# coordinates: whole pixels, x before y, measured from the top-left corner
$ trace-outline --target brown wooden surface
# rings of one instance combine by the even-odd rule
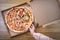
[[[44,28],[42,27],[38,27],[34,30],[36,31],[34,32],[41,33],[54,39],[59,40],[60,38],[60,30],[59,32],[60,28],[60,24],[51,24],[53,25],[48,25],[48,26]],[[30,33],[31,32],[27,32],[23,34],[20,34],[20,35],[10,38],[12,40],[35,40]]]
[[[55,26],[48,26],[48,27],[42,28],[42,27],[39,27],[35,29],[36,32],[44,34],[52,38],[59,40],[60,39],[60,32],[59,31],[60,28],[59,28],[60,26],[56,26],[56,25]],[[8,40],[36,40],[30,35],[30,32],[24,33],[24,34],[21,34],[15,37],[13,37]],[[7,3],[4,3],[0,1],[3,4],[0,4],[0,11],[7,9],[8,8],[18,5],[18,4],[21,4],[21,1],[20,0],[17,2],[17,0],[16,1],[14,0],[14,2],[12,4],[9,4],[12,0]],[[5,28],[5,26],[2,18],[1,12],[0,12],[0,37],[6,37],[7,32],[5,31],[6,28]],[[39,1],[35,1],[33,3],[31,3],[32,7],[33,8],[35,13],[41,13],[38,11],[35,12],[35,7],[34,4],[38,6],[39,5],[38,3],[42,4],[40,6],[44,8],[43,6],[41,6],[44,3],[44,1],[41,1],[39,2]],[[56,33],[56,29],[58,29]],[[53,3],[53,1],[52,2],[54,5],[55,3]],[[41,23],[40,21],[37,21]],[[22,2],[23,3],[26,1]],[[4,2],[5,0],[3,0]],[[35,4],[37,2],[37,4]],[[39,8],[37,7],[39,9]],[[42,15],[40,14],[40,15]],[[44,20],[42,22],[43,22]],[[47,1],[48,2],[48,1]],[[16,3],[15,2],[16,2]],[[47,5],[47,4],[46,5]],[[44,6],[45,6],[45,5]],[[53,6],[54,7],[54,6]],[[40,20],[41,20],[41,19]],[[3,29],[4,29],[4,30]],[[2,31],[3,30],[3,31]],[[1,32],[2,31],[2,32]],[[55,31],[55,32],[54,31]],[[6,33],[6,34],[5,34]],[[1,36],[2,35],[2,36]],[[5,39],[4,40],[5,40]]]

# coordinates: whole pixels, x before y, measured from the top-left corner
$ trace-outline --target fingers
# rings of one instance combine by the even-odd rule
[[[31,27],[34,31],[35,28],[33,24],[32,25]]]
[[[29,27],[32,28],[32,25]]]
[[[33,24],[32,24],[29,29],[29,30],[32,35],[34,33],[34,29],[35,29]]]
[[[29,29],[30,30],[34,30],[35,29],[33,24],[32,24]]]
[[[30,27],[29,29],[30,33],[32,29]]]
[[[34,28],[34,27],[33,23],[30,27],[30,28]]]

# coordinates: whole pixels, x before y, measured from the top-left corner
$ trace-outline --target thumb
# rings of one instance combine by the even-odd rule
[[[31,28],[29,28],[30,33],[31,32]]]

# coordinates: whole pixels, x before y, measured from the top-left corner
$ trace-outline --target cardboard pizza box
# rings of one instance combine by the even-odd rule
[[[0,28],[1,28],[0,31],[2,29],[4,29],[0,32],[1,36],[0,38],[4,39],[5,38],[12,37],[17,35],[21,33],[16,33],[9,30],[5,22],[4,17],[5,13],[11,8],[14,7],[21,6],[26,4],[26,2],[30,2],[32,0],[19,0],[21,1],[17,0],[19,1],[15,0],[17,1],[13,0],[13,4],[12,1],[9,1],[9,3],[5,3],[4,5],[3,1],[4,0],[2,0],[2,4],[0,4],[0,11],[1,11],[0,15],[1,13],[0,18],[1,19],[0,22],[1,20],[0,25],[1,25]],[[3,38],[2,36],[3,34]],[[1,1],[0,0],[0,2],[1,2]],[[12,4],[11,5],[11,3],[12,3]],[[1,27],[1,26],[2,26],[3,27]],[[5,31],[5,29],[6,29],[6,30]],[[7,35],[7,36],[6,37],[6,35]]]

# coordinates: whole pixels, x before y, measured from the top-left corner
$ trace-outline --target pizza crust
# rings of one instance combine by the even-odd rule
[[[31,11],[28,7],[21,7],[17,9],[24,8],[27,13],[28,11],[28,13],[30,17],[28,22],[21,24],[19,25],[23,25],[25,29],[21,30],[23,29],[19,30],[18,29],[21,27],[18,27],[18,23],[16,23],[16,25],[15,23],[10,21],[10,18],[7,18],[10,16],[8,15],[10,11],[11,12],[11,10],[13,10],[13,8],[9,10],[5,16],[5,20],[8,27],[11,31],[18,32],[23,32],[27,30],[28,30],[28,29],[32,23],[33,21],[33,15]],[[12,14],[10,13],[12,15],[14,14],[12,12]],[[17,30],[14,30],[16,29],[17,27]],[[13,23],[14,23],[14,25],[12,24]],[[14,26],[17,25],[16,27]],[[14,13],[15,13],[15,12],[14,11]],[[12,19],[11,18],[11,20],[12,20]],[[11,24],[11,25],[10,26],[10,24]]]

